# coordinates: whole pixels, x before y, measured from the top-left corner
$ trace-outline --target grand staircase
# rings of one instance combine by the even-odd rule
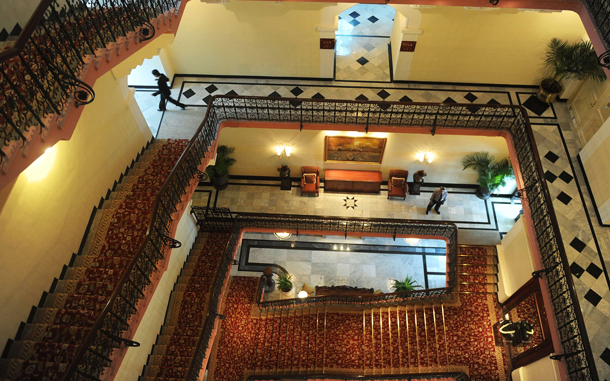
[[[223,233],[200,233],[198,238],[176,282],[172,291],[164,324],[149,357],[140,380],[145,381],[153,381],[184,380],[192,360],[208,314],[210,304],[211,290],[220,261],[229,238],[229,234]]]
[[[481,375],[491,371],[490,380],[505,380],[505,372],[500,348],[496,348],[493,343],[492,325],[499,318],[493,280],[494,248],[480,247],[460,247],[460,264],[470,265],[467,273],[460,273],[458,281],[464,287],[450,298],[415,301],[405,305],[374,306],[349,308],[342,305],[313,305],[297,308],[253,309],[254,298],[243,295],[248,287],[256,288],[256,281],[238,277],[232,279],[224,309],[227,319],[222,322],[221,337],[216,342],[217,351],[211,359],[210,371],[214,381],[227,381],[250,376],[255,380],[276,376],[287,380],[295,376],[330,375],[371,376],[417,374],[441,374],[461,372]],[[476,321],[470,333],[464,321],[469,319]]]
[[[154,142],[127,171],[120,181],[108,195],[95,215],[90,231],[81,254],[72,256],[69,265],[64,266],[61,275],[54,280],[48,293],[44,293],[37,307],[33,307],[27,322],[22,323],[14,341],[9,341],[0,360],[0,379],[26,381],[61,380],[81,346],[85,344],[89,334],[129,267],[133,264],[132,272],[147,274],[144,284],[133,284],[134,295],[118,294],[117,298],[128,310],[125,315],[132,316],[141,313],[147,302],[144,297],[155,287],[167,257],[168,247],[159,248],[159,252],[154,257],[142,256],[135,258],[147,233],[156,196],[187,145],[188,140],[164,140]],[[109,363],[114,351],[125,343],[121,338],[108,333],[108,347],[89,347],[89,351]],[[134,322],[112,313],[106,316],[107,324],[112,323],[133,334]]]

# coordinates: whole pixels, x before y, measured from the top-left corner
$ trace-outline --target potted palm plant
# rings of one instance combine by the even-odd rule
[[[548,77],[541,82],[537,95],[538,99],[550,104],[554,101],[563,89],[561,81],[573,78],[579,80],[585,80],[590,79],[599,82],[605,81],[606,77],[603,67],[599,65],[598,59],[590,41],[582,41],[571,43],[554,38],[547,44],[544,66],[548,73]]]
[[[289,273],[285,273],[278,276],[278,278],[277,283],[279,291],[285,294],[289,293],[292,289],[293,288],[292,275],[288,274]]]
[[[235,152],[235,147],[229,147],[225,145],[220,145],[217,150],[217,154],[215,164],[207,167],[205,171],[209,175],[215,189],[220,190],[226,189],[228,185],[228,178],[229,168],[235,164],[236,160],[229,156]]]
[[[478,181],[479,186],[475,194],[481,199],[487,199],[495,191],[500,187],[506,185],[506,180],[515,176],[509,159],[507,158],[497,161],[494,156],[485,151],[481,151],[465,156],[462,160],[463,170],[467,169],[471,169],[477,172],[479,176]]]
[[[392,282],[393,280],[393,285],[391,287],[396,293],[403,292],[413,291],[417,289],[418,288],[422,288],[422,286],[418,285],[416,280],[412,277],[408,275],[407,275],[404,281],[397,280],[395,279],[391,279]]]

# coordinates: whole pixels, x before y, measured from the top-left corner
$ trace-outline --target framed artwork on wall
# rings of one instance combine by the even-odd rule
[[[325,136],[325,162],[372,164],[381,164],[386,144],[387,138],[358,137],[340,136]]]

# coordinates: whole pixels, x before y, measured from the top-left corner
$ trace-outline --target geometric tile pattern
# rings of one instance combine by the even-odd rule
[[[600,379],[610,379],[610,365],[603,360],[602,356],[610,345],[610,288],[606,277],[603,273],[600,252],[606,262],[610,257],[610,246],[607,246],[607,228],[600,233],[591,230],[590,223],[595,224],[598,220],[589,218],[592,214],[587,215],[586,207],[582,202],[579,184],[585,184],[579,170],[577,177],[579,185],[574,179],[575,175],[570,164],[574,165],[573,157],[569,156],[564,148],[564,144],[574,147],[576,143],[571,131],[554,124],[552,125],[533,125],[534,135],[539,152],[548,152],[541,160],[557,217],[573,280],[580,304]],[[590,204],[586,190],[581,195]],[[606,245],[599,242],[602,238]]]
[[[390,74],[389,53],[388,46],[395,12],[394,8],[387,5],[371,4],[358,4],[339,14],[338,29],[336,33],[336,65],[335,80],[375,81],[389,82],[391,78]]]
[[[551,119],[555,119],[557,118],[553,104],[549,105],[541,101],[536,97],[534,93],[527,93],[517,92],[517,99],[520,105],[524,106],[527,112],[529,118],[540,119],[540,118]],[[556,120],[551,120],[547,123],[556,123]]]

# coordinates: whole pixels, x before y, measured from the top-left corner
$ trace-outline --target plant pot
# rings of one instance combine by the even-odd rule
[[[217,177],[219,176],[213,176],[211,177],[211,181],[215,189],[219,190],[223,190],[227,188],[228,186],[228,174],[223,176]]]
[[[483,200],[485,200],[489,198],[493,192],[490,190],[488,188],[479,186],[476,191],[475,194],[477,197]]]
[[[294,295],[291,295],[293,288],[287,291],[284,291],[278,288],[278,290],[283,298],[294,298]]]
[[[563,89],[562,85],[558,82],[554,80],[550,79],[546,79],[541,82],[539,89],[537,93],[537,98],[546,103],[550,104],[555,101],[559,94]]]

